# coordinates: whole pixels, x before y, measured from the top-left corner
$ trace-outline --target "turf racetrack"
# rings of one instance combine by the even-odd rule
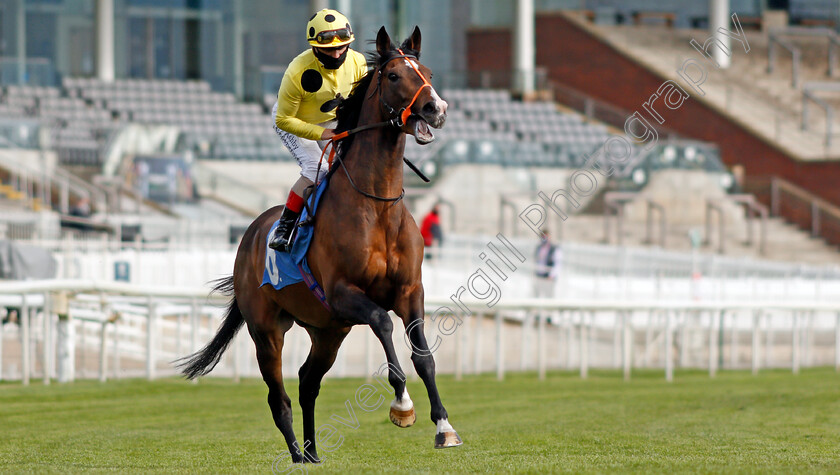
[[[316,410],[316,424],[332,423],[339,431],[329,440],[342,443],[330,453],[318,448],[324,463],[305,467],[312,473],[405,472],[662,472],[840,472],[840,376],[831,369],[815,369],[796,376],[784,371],[764,372],[755,378],[747,372],[722,372],[713,381],[702,372],[677,372],[674,383],[666,384],[661,372],[636,372],[632,382],[624,383],[618,372],[593,372],[585,382],[572,373],[550,373],[546,382],[537,382],[534,374],[512,374],[501,384],[489,376],[469,377],[459,383],[448,377],[439,377],[441,392],[452,423],[465,442],[463,447],[433,450],[434,425],[428,419],[429,406],[421,382],[409,381],[408,387],[418,411],[418,424],[403,430],[388,422],[387,403],[373,413],[360,410],[353,397],[362,380],[326,380]],[[173,379],[150,382],[140,380],[23,386],[13,383],[0,384],[0,472],[63,472],[267,473],[288,470],[285,444],[272,422],[266,402],[267,391],[261,380],[247,380],[239,384],[209,377],[196,385]],[[350,400],[359,423],[357,430],[329,420],[331,415],[351,420],[345,401]],[[302,436],[296,381],[289,381],[297,435]]]

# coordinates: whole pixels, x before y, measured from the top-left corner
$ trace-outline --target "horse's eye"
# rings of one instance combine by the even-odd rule
[[[393,82],[396,82],[399,78],[400,77],[396,74],[392,72],[388,74],[388,79]]]

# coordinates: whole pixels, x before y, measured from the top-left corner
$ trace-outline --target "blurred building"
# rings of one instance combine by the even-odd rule
[[[214,90],[234,92],[241,98],[261,98],[264,93],[276,93],[285,65],[305,47],[304,26],[312,11],[324,7],[340,8],[346,12],[356,32],[355,49],[366,51],[381,24],[385,25],[395,38],[407,36],[410,27],[417,23],[423,32],[424,62],[436,70],[449,71],[464,63],[464,52],[454,37],[462,34],[469,23],[469,3],[444,0],[417,1],[363,0],[338,2],[287,0],[0,0],[0,83],[57,86],[63,77],[96,77],[98,47],[111,44],[113,61],[113,76],[117,79],[199,79],[209,82]]]
[[[524,4],[530,14],[564,10],[584,10],[600,23],[630,22],[637,11],[672,11],[675,27],[705,27],[708,23],[709,1],[674,0],[665,2],[601,0],[529,0],[523,3],[512,0],[425,0],[421,2],[401,0],[0,0],[0,83],[58,86],[63,77],[92,77],[124,79],[201,79],[211,84],[214,90],[232,92],[243,99],[257,99],[276,90],[286,64],[306,46],[302,28],[312,11],[325,7],[339,8],[350,18],[358,40],[354,45],[357,50],[368,50],[378,28],[384,24],[394,37],[404,38],[415,23],[423,32],[423,61],[442,77],[451,82],[437,87],[463,87],[467,68],[467,36],[470,28],[511,28],[518,17],[517,5]],[[786,10],[792,21],[836,24],[838,2],[822,0],[765,1],[761,0],[731,0],[731,8],[743,17],[760,17],[768,8]]]

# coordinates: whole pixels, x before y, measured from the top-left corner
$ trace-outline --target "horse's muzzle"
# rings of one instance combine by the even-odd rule
[[[425,104],[422,110],[421,116],[432,128],[440,128],[444,125],[446,118],[446,114],[447,102],[440,100],[436,101],[431,101]]]
[[[435,94],[433,94],[431,100],[424,104],[421,114],[422,118],[433,128],[442,128],[445,122],[448,103]]]

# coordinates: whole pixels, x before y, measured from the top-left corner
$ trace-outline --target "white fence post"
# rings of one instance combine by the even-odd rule
[[[564,319],[564,323],[566,331],[566,344],[567,350],[566,365],[566,369],[571,370],[573,369],[574,350],[574,346],[573,344],[575,335],[574,316],[574,311],[569,309]]]
[[[51,366],[50,362],[51,350],[51,328],[52,324],[51,319],[51,308],[49,292],[45,292],[43,296],[43,305],[42,309],[43,315],[43,327],[42,344],[43,360],[42,364],[43,378],[43,385],[50,385],[50,378]]]
[[[620,322],[623,316],[619,310],[614,311],[613,342],[613,368],[621,368],[622,350],[622,332],[623,328]]]
[[[666,311],[665,340],[664,354],[665,368],[665,375],[666,381],[670,382],[673,381],[673,374],[674,370],[673,365],[673,357],[672,353],[673,349],[673,331],[672,327],[673,323],[673,315],[671,311]]]
[[[560,310],[556,312],[557,320],[556,324],[557,328],[557,360],[558,362],[557,369],[561,369],[564,365],[568,366],[568,363],[563,356],[565,347],[567,346],[565,339],[566,311]]]
[[[501,312],[497,310],[495,313],[496,339],[496,377],[498,381],[504,380],[504,375],[505,371],[504,364],[504,348],[502,331],[503,333],[503,321]]]
[[[645,337],[644,360],[644,367],[651,367],[651,352],[653,339],[654,317],[654,311],[652,308],[647,315],[647,323],[645,327]]]
[[[709,329],[708,333],[709,345],[709,360],[708,364],[710,377],[715,377],[717,370],[718,352],[721,350],[718,345],[715,323],[717,319],[715,311],[709,311]],[[722,322],[725,317],[725,311],[720,311],[720,319]]]
[[[815,330],[815,321],[816,317],[815,312],[812,310],[808,312],[807,323],[807,327],[805,336],[806,354],[805,365],[808,367],[813,367],[815,354],[814,348]]]
[[[538,343],[538,380],[545,380],[546,374],[546,355],[545,346],[546,318],[544,314],[537,313],[535,315],[537,319],[538,335],[537,333]]]
[[[771,368],[773,364],[773,351],[771,351],[774,345],[774,338],[775,334],[772,323],[773,317],[773,313],[767,313],[765,316],[765,328],[766,326],[765,335],[765,348],[768,350],[764,352],[764,357],[765,361],[764,363],[766,368]]]
[[[28,303],[28,296],[23,294],[22,306],[20,312],[21,336],[22,368],[22,385],[29,385],[30,379],[31,354],[30,347],[30,311]]]
[[[739,360],[739,331],[737,325],[737,318],[739,314],[738,312],[733,312],[731,316],[732,323],[730,348],[730,364],[732,369],[737,369]]]
[[[799,325],[799,316],[797,311],[794,310],[792,320],[792,371],[794,374],[798,374],[800,370],[800,348]]]
[[[581,311],[580,314],[581,321],[580,322],[580,377],[585,380],[588,376],[588,368],[589,338],[589,329],[587,325],[587,318],[585,312]]]
[[[526,371],[528,368],[528,363],[532,349],[529,345],[529,333],[534,317],[534,312],[531,310],[526,310],[525,316],[522,322],[521,327],[520,367],[520,371]]]
[[[457,331],[457,327],[455,333],[453,334],[454,344],[455,377],[455,380],[458,381],[462,380],[463,372],[463,351],[462,332]],[[464,318],[468,318],[465,315]]]
[[[107,378],[107,326],[108,322],[106,320],[101,323],[100,338],[99,372],[99,382],[106,382]]]
[[[60,383],[65,383],[74,381],[75,377],[75,326],[71,316],[68,314],[66,318],[60,318],[58,324],[58,372],[57,376]]]
[[[3,350],[4,330],[4,324],[1,318],[0,321],[0,381],[3,381]],[[7,317],[8,319],[8,314]]]
[[[690,311],[684,311],[677,315],[678,324],[680,325],[679,330],[680,337],[679,358],[679,367],[683,368],[688,367],[689,349],[688,341],[689,337],[688,322],[690,318]],[[679,316],[683,317],[680,320]]]
[[[113,356],[113,379],[120,379],[120,356],[119,349],[120,351],[119,342],[119,319],[115,318],[112,325],[113,337],[113,343],[112,348]]]
[[[474,348],[474,374],[480,374],[482,370],[482,356],[481,337],[483,324],[485,315],[483,314],[476,314],[474,336],[473,344]]]
[[[632,342],[633,338],[631,323],[633,312],[629,311],[623,313],[622,325],[623,327],[623,376],[625,381],[630,381],[631,377],[632,363]]]
[[[752,374],[757,376],[760,366],[760,333],[761,319],[762,315],[760,310],[756,310],[753,312],[752,331]]]
[[[840,312],[837,312],[835,319],[835,371],[840,371]]]
[[[147,330],[146,353],[147,360],[146,363],[146,373],[147,379],[151,381],[155,378],[156,355],[155,350],[156,312],[156,306],[151,295],[149,295],[147,299],[147,307],[148,311],[147,316]]]
[[[85,320],[80,319],[79,322],[80,331],[81,363],[81,367],[79,371],[80,378],[85,378],[87,375],[87,341],[85,327]]]
[[[194,296],[190,301],[190,337],[191,341],[190,346],[190,354],[197,352],[199,349],[199,339],[198,334],[200,327],[200,315],[198,301]],[[194,378],[191,382],[194,384],[198,384],[198,378]]]

